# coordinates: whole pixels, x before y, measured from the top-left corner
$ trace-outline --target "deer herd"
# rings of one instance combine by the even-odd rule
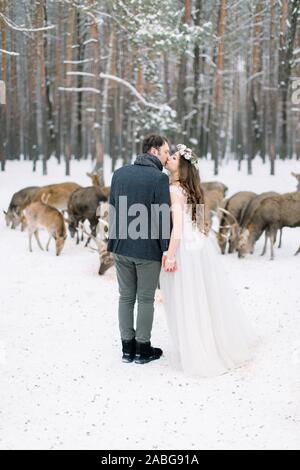
[[[48,251],[51,238],[55,240],[56,256],[60,255],[67,237],[66,222],[71,237],[76,237],[77,244],[87,235],[86,247],[92,239],[96,244],[100,259],[99,275],[104,274],[114,263],[111,253],[107,251],[108,223],[108,203],[110,188],[104,185],[102,172],[86,173],[92,182],[91,186],[83,187],[76,183],[70,182],[49,185],[41,187],[33,186],[25,188],[14,194],[8,208],[4,213],[7,226],[15,230],[19,225],[22,231],[27,229],[29,241],[29,250],[32,251],[32,236],[34,235],[40,250],[44,249],[39,238],[39,229],[44,229],[50,234],[46,248]],[[282,242],[282,228],[287,227],[300,227],[300,174],[290,173],[297,181],[297,191],[281,194],[272,191],[259,194],[249,191],[240,191],[225,199],[228,187],[220,182],[206,182],[202,183],[205,193],[205,201],[210,227],[216,234],[217,240],[222,254],[238,252],[238,258],[243,258],[248,254],[253,254],[256,242],[264,233],[265,241],[261,255],[266,254],[268,239],[270,243],[270,249],[271,259],[274,260],[274,246],[279,232],[279,249]],[[219,227],[217,232],[212,226],[213,214],[219,218]],[[89,221],[90,231],[87,231],[84,225],[85,221]],[[300,245],[295,254],[300,254]]]
[[[281,247],[283,227],[300,227],[300,174],[291,173],[297,180],[298,184],[297,191],[281,194],[274,192],[266,192],[259,194],[247,191],[240,191],[229,198],[223,201],[223,207],[218,207],[222,213],[217,238],[222,253],[225,254],[228,246],[228,253],[237,252],[239,257],[243,258],[249,253],[253,254],[255,245],[260,237],[265,233],[265,242],[261,256],[266,253],[268,239],[270,242],[271,261],[274,259],[274,246],[278,232],[280,233],[278,248]],[[296,256],[300,251],[300,246],[295,253]]]

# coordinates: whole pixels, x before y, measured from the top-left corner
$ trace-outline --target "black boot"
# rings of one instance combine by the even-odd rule
[[[136,342],[134,337],[133,339],[128,341],[124,340],[122,340],[122,353],[123,351],[122,361],[128,363],[133,361],[135,357],[136,349]]]
[[[144,343],[142,343],[136,342],[136,352],[134,360],[135,360],[135,363],[142,364],[144,364],[154,360],[158,359],[162,356],[163,352],[160,348],[156,348],[152,347],[150,342]]]

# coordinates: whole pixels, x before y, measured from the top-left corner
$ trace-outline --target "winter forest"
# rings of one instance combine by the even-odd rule
[[[246,160],[248,174],[252,174],[252,161],[256,155],[269,164],[271,176],[276,170],[276,159],[300,159],[300,0],[85,0],[34,0],[28,1],[0,0],[0,79],[6,88],[6,104],[0,105],[0,150],[1,170],[5,171],[5,162],[10,159],[31,159],[34,171],[38,160],[42,160],[42,171],[46,176],[48,158],[52,156],[65,163],[65,174],[70,175],[71,159],[92,159],[97,169],[102,167],[105,153],[111,158],[113,171],[118,158],[126,164],[139,151],[142,138],[152,130],[165,134],[173,143],[183,142],[192,147],[199,157],[213,159],[214,175],[218,174],[219,164],[225,157],[235,159],[239,168],[241,160]]]
[[[300,240],[300,0],[0,0],[0,450],[91,449],[100,451],[149,450],[155,452],[180,449],[201,450],[300,450],[300,307],[299,284]],[[187,228],[175,251],[171,232],[169,250],[155,239],[144,239],[138,206],[153,201],[165,202],[167,196],[182,202],[170,205],[173,221],[183,214],[182,191],[187,185],[196,203],[204,202],[206,235],[194,232],[191,217],[183,216]],[[121,267],[116,254],[126,239],[116,237],[117,249],[111,248],[110,227],[116,192],[133,198],[127,209],[136,229],[123,254],[127,264]],[[238,323],[247,319],[257,341],[250,361],[237,368],[229,352],[243,346]],[[180,354],[189,352],[185,365],[203,366],[203,373],[194,375],[172,364],[172,332],[178,332]],[[142,312],[149,328],[153,314],[153,329],[138,342],[136,332]],[[122,335],[120,318],[127,311],[126,338]],[[153,133],[169,138],[150,136],[151,145],[143,149],[142,140]],[[204,370],[211,363],[217,364],[215,375]],[[173,279],[178,281],[170,295],[164,296]],[[167,263],[178,271],[163,272]],[[152,257],[153,245],[159,256]],[[99,452],[94,454],[99,465]]]

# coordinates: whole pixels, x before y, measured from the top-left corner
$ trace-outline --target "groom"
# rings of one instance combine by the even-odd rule
[[[119,308],[118,312],[123,354],[122,358],[123,362],[133,362],[143,364],[160,358],[162,354],[162,349],[152,347],[150,342],[154,311],[154,298],[159,279],[161,265],[166,260],[162,253],[168,249],[170,234],[170,205],[169,182],[168,176],[162,172],[170,153],[167,139],[159,135],[150,135],[144,139],[142,147],[143,155],[138,155],[133,165],[124,166],[114,172],[111,184],[109,238],[107,249],[113,253],[116,269],[119,288]],[[162,207],[167,207],[167,215],[163,220],[168,222],[168,229],[163,231],[161,226],[163,223],[160,218],[157,227],[153,221],[153,215],[151,211],[153,204]],[[134,327],[134,308],[137,297],[138,305],[136,331]],[[143,215],[141,224],[134,223],[136,211]],[[140,231],[133,232],[132,227],[140,226]],[[126,213],[124,216],[124,206],[127,202]],[[152,236],[156,229],[156,237]]]

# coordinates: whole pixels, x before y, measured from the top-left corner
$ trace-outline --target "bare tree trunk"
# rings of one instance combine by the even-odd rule
[[[268,150],[270,161],[270,175],[275,175],[276,143],[276,132],[277,104],[277,86],[275,75],[275,51],[276,47],[275,38],[275,28],[276,0],[271,0],[270,30],[269,55],[269,91],[268,114]]]
[[[108,132],[109,126],[113,126],[113,123],[109,123],[109,92],[111,84],[108,79],[104,79],[103,86],[102,114],[102,123],[101,127],[104,152],[108,149],[110,142],[110,136]],[[112,61],[116,59],[113,58],[114,53],[115,43],[115,37],[114,39],[115,33],[114,28],[112,28],[109,39],[108,46],[108,57],[106,65],[105,74],[112,74]],[[111,159],[114,156],[110,155]]]
[[[170,83],[169,66],[169,57],[167,53],[165,52],[163,55],[163,59],[164,79],[164,91],[166,98],[166,100],[168,103],[171,97]]]
[[[262,134],[261,129],[261,117],[259,113],[259,109],[261,101],[261,52],[262,13],[263,9],[263,4],[261,0],[256,5],[254,20],[254,28],[252,48],[252,53],[250,71],[250,76],[248,79],[248,86],[247,95],[248,107],[247,105],[248,113],[247,119],[248,129],[247,135],[248,139],[247,151],[248,157],[248,174],[252,174],[252,159],[254,158],[261,146],[261,138]]]
[[[82,158],[83,152],[83,93],[79,91],[77,101],[77,120],[76,139],[76,143],[74,151],[75,157],[78,159]],[[79,9],[76,13],[76,30],[78,49],[77,59],[79,63],[78,64],[78,71],[83,74],[84,68],[82,61],[84,60],[85,48],[84,39],[85,41],[85,34],[83,33],[81,25],[82,19]],[[79,75],[77,81],[77,86],[79,89],[83,87],[84,80],[82,75]]]
[[[214,161],[214,174],[218,175],[218,169],[220,153],[220,143],[221,137],[220,135],[222,118],[221,114],[223,105],[223,81],[224,59],[224,45],[225,37],[224,39],[225,29],[227,0],[221,0],[220,5],[219,13],[218,36],[219,39],[217,57],[217,66],[213,100],[213,104],[211,124],[211,143],[212,157]]]
[[[186,132],[184,118],[186,114],[187,108],[186,103],[185,92],[187,84],[187,56],[185,51],[180,55],[179,68],[179,75],[177,89],[177,120],[180,127],[177,138],[178,138],[178,141],[183,141],[185,137]],[[190,24],[191,20],[191,0],[185,0],[185,13],[183,21],[184,24]]]
[[[46,101],[46,80],[45,61],[44,38],[44,32],[42,31],[37,33],[37,80],[36,84],[37,96],[37,135],[39,156],[42,156],[43,166],[43,175],[47,175],[47,161],[48,157],[47,140],[47,125],[46,112],[47,108]],[[36,22],[37,28],[44,26],[44,0],[41,0],[36,6]]]
[[[194,61],[193,63],[194,81],[193,110],[194,113],[192,118],[191,131],[191,135],[193,139],[199,139],[199,116],[200,112],[199,105],[199,99],[200,77],[200,68],[202,61],[200,61],[200,47],[197,42],[194,48]],[[201,23],[202,5],[202,0],[196,0],[196,10],[195,25],[199,27]]]
[[[300,0],[296,0],[289,6],[288,0],[281,0],[280,33],[279,65],[279,85],[281,97],[281,121],[280,158],[285,159],[288,152],[287,146],[288,142],[287,131],[287,109],[288,95],[289,81],[291,73],[291,67],[297,26],[297,22],[300,11]]]
[[[20,159],[20,143],[19,134],[20,124],[19,126],[20,118],[18,110],[19,106],[18,79],[16,59],[8,61],[10,65],[9,70],[10,75],[8,80],[9,100],[7,108],[8,112],[7,114],[8,120],[8,144],[10,158],[11,157],[15,159]],[[12,50],[16,49],[15,48],[16,40],[16,33],[12,30],[10,33],[10,42]]]
[[[92,158],[96,160],[96,165],[94,166],[98,169],[103,168],[104,151],[101,136],[101,111],[99,95],[93,94],[93,108],[96,109],[94,114],[95,118],[94,120],[92,132],[94,145],[93,144]],[[98,31],[97,24],[92,18],[91,23],[90,29],[91,37],[94,40],[93,45],[93,63],[92,72],[94,73],[95,77],[93,81],[95,88],[99,88],[99,77],[101,69],[100,60],[100,47]]]
[[[5,151],[6,127],[6,120],[5,116],[6,112],[6,104],[0,104],[0,157],[1,171],[5,171],[6,158]],[[7,76],[7,58],[6,54],[2,54],[1,61],[1,74],[0,78],[4,83],[6,88]],[[0,37],[2,48],[5,49],[7,48],[6,35],[6,29],[2,18],[0,18]],[[1,11],[5,14],[6,3],[5,1],[1,1]]]
[[[71,93],[65,92],[67,93],[63,93],[64,99],[64,108],[63,113],[64,117],[63,122],[64,149],[65,167],[65,171],[66,175],[70,175],[70,166],[72,150],[71,143],[72,102],[73,102]],[[68,11],[67,27],[66,50],[65,56],[66,60],[66,64],[65,71],[66,74],[65,79],[65,83],[67,88],[71,86],[72,82],[72,78],[69,74],[73,66],[70,63],[73,57],[73,50],[72,48],[74,35],[75,23],[75,7],[71,6]]]
[[[55,155],[57,160],[60,165],[61,161],[61,157],[64,151],[63,146],[63,111],[64,95],[58,88],[63,85],[63,70],[64,66],[63,61],[63,45],[64,23],[64,11],[62,3],[58,3],[56,12],[57,16],[57,35],[55,53],[55,64],[54,71],[55,75],[54,82],[55,86],[54,99],[54,104],[55,108],[54,115],[54,122],[55,144]]]

